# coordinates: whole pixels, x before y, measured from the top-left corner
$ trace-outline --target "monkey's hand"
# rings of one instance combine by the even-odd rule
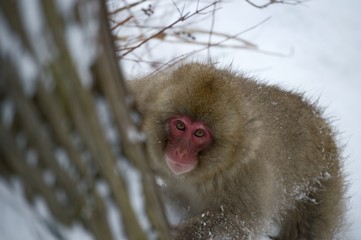
[[[239,216],[233,213],[225,212],[221,206],[220,210],[212,210],[206,211],[199,215],[193,217],[187,220],[182,224],[174,228],[173,232],[176,240],[190,240],[221,239],[243,239],[250,235],[248,228],[246,228],[244,223],[239,217]]]

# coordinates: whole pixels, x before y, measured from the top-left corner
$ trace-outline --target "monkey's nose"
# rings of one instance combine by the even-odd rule
[[[176,156],[180,158],[184,158],[187,154],[187,150],[185,149],[179,149],[179,148],[175,150],[176,152]]]

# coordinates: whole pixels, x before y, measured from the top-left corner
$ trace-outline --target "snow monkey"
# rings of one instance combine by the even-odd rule
[[[275,86],[270,86],[227,69],[221,69],[215,66],[196,63],[187,63],[172,69],[129,82],[130,87],[144,120],[142,128],[146,135],[146,143],[152,169],[163,182],[161,189],[165,200],[172,211],[173,220],[178,220],[173,229],[175,239],[282,239],[325,240],[336,239],[343,218],[344,206],[343,202],[344,182],[339,150],[335,141],[335,137],[326,120],[321,117],[321,111],[312,103],[299,94],[283,90]]]

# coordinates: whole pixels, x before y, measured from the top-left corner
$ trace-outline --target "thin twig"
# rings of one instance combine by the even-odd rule
[[[208,61],[211,61],[211,57],[210,57],[211,55],[210,50],[212,39],[213,34],[214,30],[215,20],[215,15],[216,5],[214,5],[213,8],[212,16],[211,25],[208,37],[208,48],[207,52],[208,56]]]
[[[115,26],[111,27],[111,29],[109,30],[113,31],[120,26],[124,25],[126,23],[132,19],[133,19],[133,16],[130,16],[128,17],[122,21],[118,22]]]
[[[273,4],[280,4],[295,5],[299,5],[309,0],[270,0],[269,2],[262,5],[258,5],[254,3],[250,0],[245,0],[246,2],[255,7],[261,9],[265,8]]]
[[[122,11],[127,10],[140,4],[148,0],[140,0],[140,1],[130,4],[127,3],[124,7],[120,8],[117,9],[111,12],[108,12],[108,14],[109,16],[114,15]]]

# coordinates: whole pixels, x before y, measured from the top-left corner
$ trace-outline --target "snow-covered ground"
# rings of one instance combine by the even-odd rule
[[[215,30],[232,34],[247,28],[260,22],[268,17],[272,18],[259,27],[240,36],[257,44],[262,49],[286,54],[285,58],[248,51],[240,51],[211,48],[212,58],[224,66],[232,65],[234,69],[241,70],[256,76],[273,84],[278,84],[288,89],[297,89],[313,99],[319,98],[320,105],[327,107],[326,114],[332,118],[334,126],[340,133],[340,143],[344,145],[345,167],[350,185],[348,194],[350,198],[349,211],[349,227],[346,239],[357,240],[361,234],[361,194],[359,190],[361,186],[361,129],[359,125],[361,121],[361,19],[359,15],[361,11],[361,2],[357,0],[316,0],[307,2],[305,6],[275,5],[262,10],[254,8],[242,1],[232,1],[222,4],[222,8],[216,12]],[[47,216],[46,211],[39,209],[34,213],[21,196],[21,188],[18,183],[12,188],[0,181],[0,240],[45,239],[53,239],[42,223],[42,216]],[[66,235],[66,239],[92,239],[77,225]],[[207,56],[205,51],[195,58],[203,60]],[[183,52],[181,47],[167,51],[175,55],[175,51]],[[40,209],[43,204],[39,203]]]

